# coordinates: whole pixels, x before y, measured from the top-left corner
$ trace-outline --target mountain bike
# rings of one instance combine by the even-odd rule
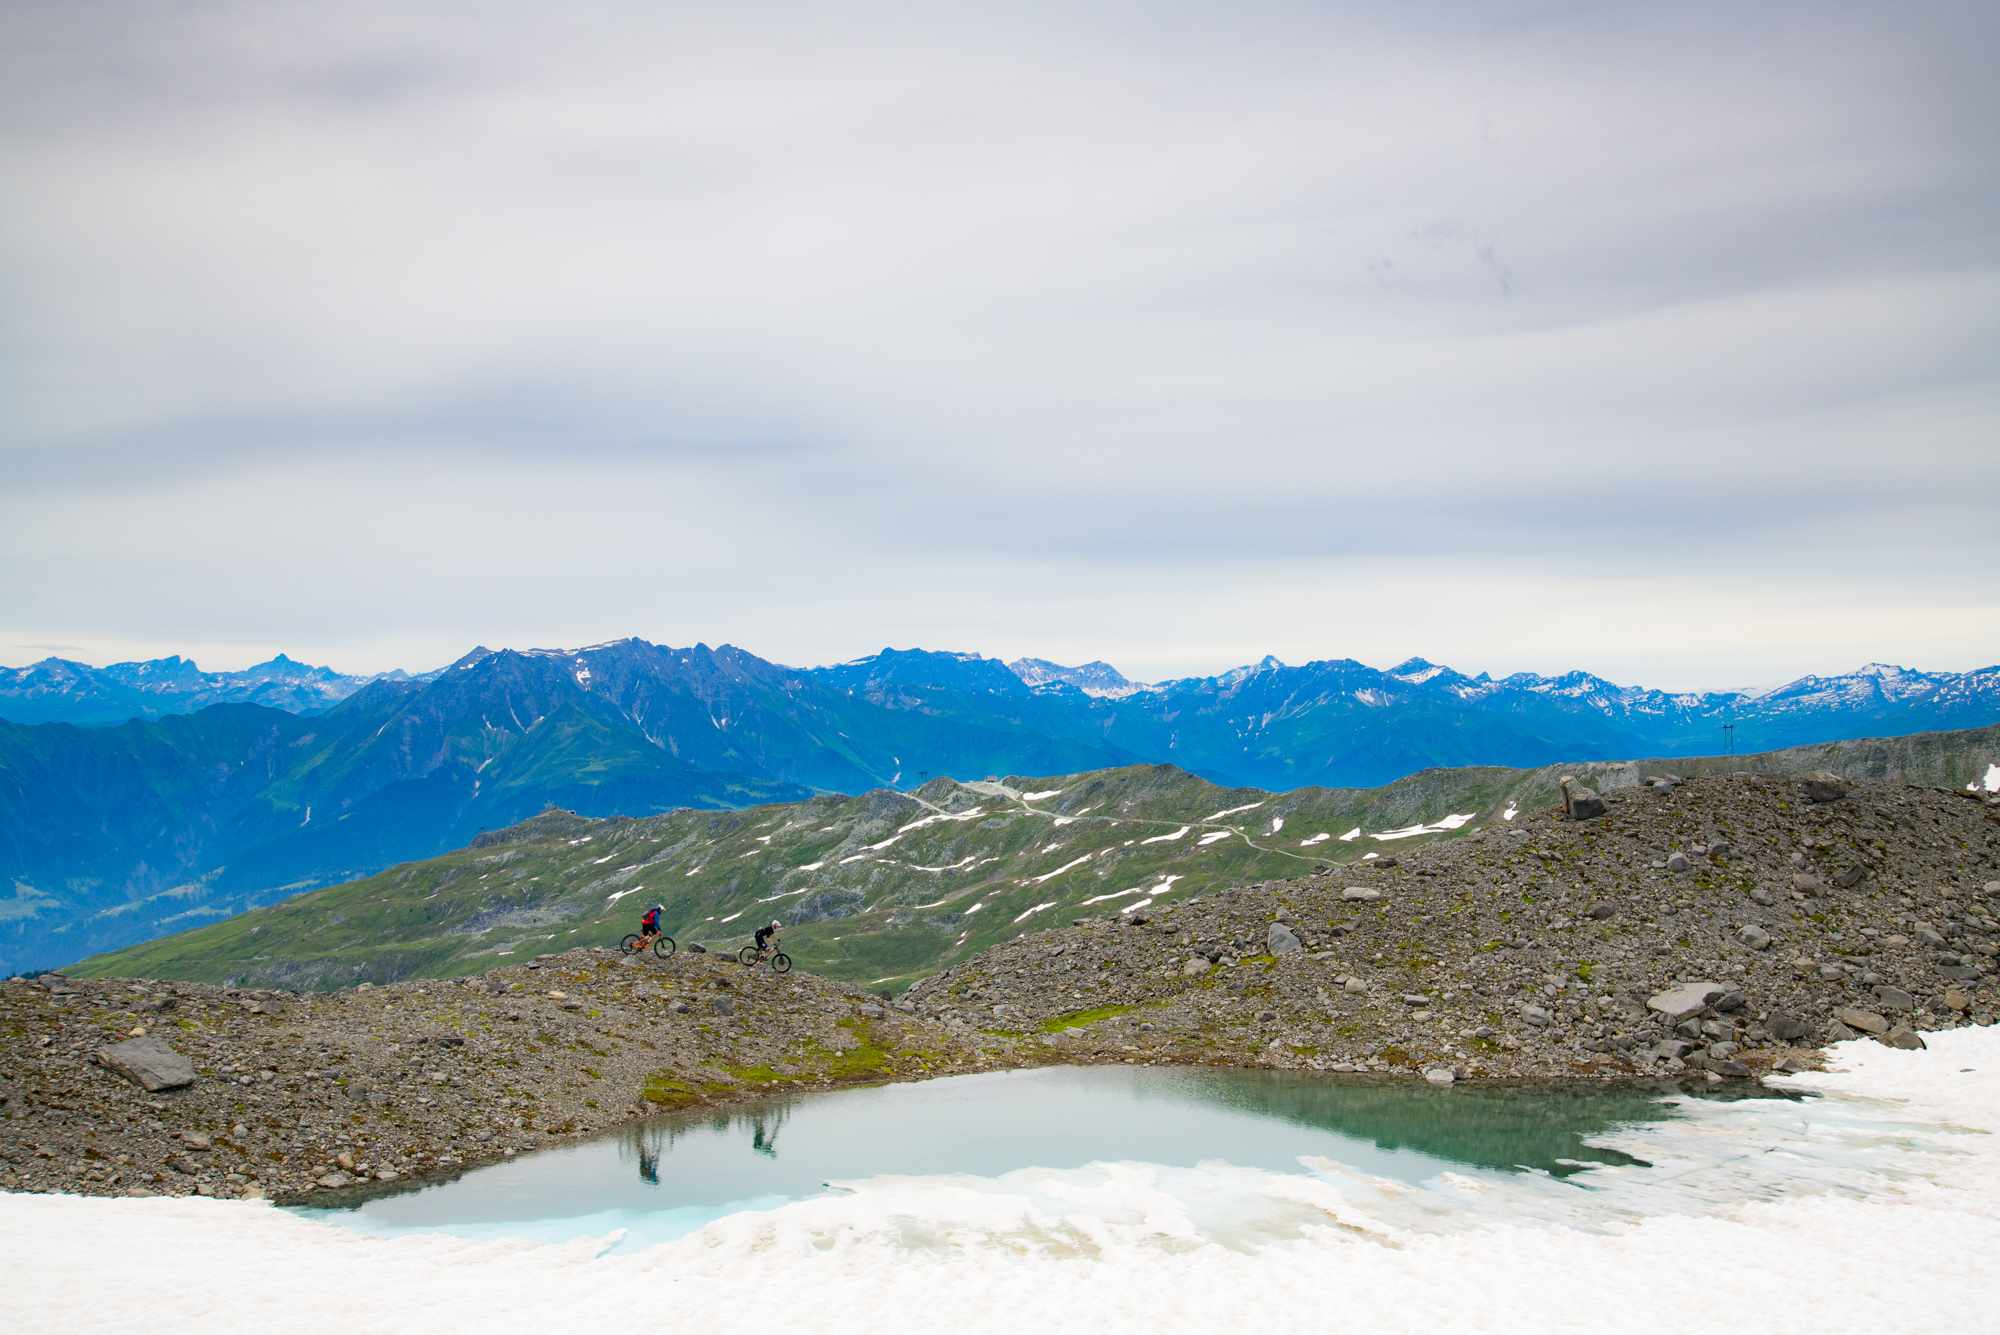
[[[652,950],[657,957],[664,959],[673,955],[677,947],[673,938],[662,933],[652,936]],[[636,953],[644,949],[646,943],[641,934],[633,933],[624,937],[621,943],[621,950],[628,955]]]
[[[781,974],[788,973],[792,967],[792,960],[786,953],[768,948],[760,948],[754,945],[746,945],[739,952],[738,957],[741,963],[753,968],[768,957],[774,972]]]

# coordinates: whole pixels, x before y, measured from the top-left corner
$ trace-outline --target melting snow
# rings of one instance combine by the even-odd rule
[[[983,899],[964,911],[964,915],[968,916],[981,910],[984,906]]]
[[[1299,847],[1311,847],[1329,840],[1332,836],[1324,831],[1301,841]]]
[[[1050,901],[1033,906],[1018,915],[1011,921],[1017,924],[1026,918],[1047,908],[1054,906],[1059,901]]]
[[[1063,790],[1048,790],[1036,792],[1021,793],[1021,800],[1025,802],[1041,801],[1059,795]]]
[[[939,812],[926,815],[899,828],[897,835],[920,829],[939,822],[960,822],[973,820],[985,814],[983,808],[976,807],[970,810],[959,813],[949,813]]]
[[[824,861],[818,861],[808,864],[804,864],[794,869],[801,872],[809,872],[818,870],[824,867]]]
[[[613,859],[617,854],[614,852],[607,854],[603,857],[593,860],[591,865],[600,865]]]
[[[1207,846],[1232,837],[1232,831],[1216,831],[1202,835],[1197,842],[1199,846]]]
[[[1511,821],[1515,819],[1518,814],[1518,810],[1517,805],[1511,801],[1501,815],[1504,820]]]
[[[1232,815],[1252,810],[1263,805],[1262,800],[1244,805],[1223,810],[1204,818],[1205,821],[1214,821]]]
[[[1341,842],[1351,842],[1356,840],[1361,837],[1362,832],[1361,828],[1357,826],[1339,837]]]
[[[1034,884],[1041,884],[1091,860],[1095,853],[1087,853],[1082,856],[1052,871],[1029,879]]]
[[[942,872],[955,870],[963,868],[973,863],[976,855],[969,855],[957,863],[940,866],[929,866],[914,864],[906,864],[909,869],[927,872]]]
[[[1173,833],[1151,837],[1143,840],[1142,844],[1152,844],[1176,841],[1186,836],[1190,832],[1191,826],[1182,826]]]
[[[1369,837],[1378,841],[1388,841],[1423,835],[1435,834],[1457,829],[1474,819],[1476,813],[1450,814],[1433,824],[1420,824],[1370,835]]]
[[[615,904],[618,900],[637,892],[644,887],[636,886],[607,895],[606,904]]]
[[[741,917],[747,910],[746,908],[719,920],[720,924],[726,924],[734,921]]]
[[[1285,818],[1281,817],[1275,817],[1272,821],[1268,833],[1274,835],[1281,831],[1285,823]]]
[[[1134,887],[1129,889],[1091,897],[1081,901],[1081,905],[1091,905],[1134,895],[1145,894],[1144,887]]]

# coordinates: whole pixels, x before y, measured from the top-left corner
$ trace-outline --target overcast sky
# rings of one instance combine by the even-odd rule
[[[910,5],[278,3],[9,0],[0,25],[0,662],[185,653],[226,668],[283,651],[350,670],[437,666],[471,645],[731,641],[786,663],[834,662],[890,644],[1109,661],[1142,678],[1214,670],[1259,657],[1435,658],[1469,671],[1588,669],[1663,688],[1742,686],[1879,659],[1956,670],[2000,659],[2000,5],[1965,3],[1522,3]]]

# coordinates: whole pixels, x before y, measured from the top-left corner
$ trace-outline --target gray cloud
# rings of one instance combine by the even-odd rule
[[[2000,92],[1981,64],[2000,32],[1990,5],[1558,5],[1049,7],[974,17],[867,6],[487,8],[476,24],[440,5],[150,5],[13,5],[1,23],[0,404],[0,640],[249,658],[279,646],[363,668],[443,658],[470,641],[726,637],[801,662],[907,641],[1108,657],[1141,674],[1210,668],[1262,653],[1426,655],[1505,670],[1565,656],[1642,680],[1709,685],[1893,656],[1953,667],[2000,657],[2000,599],[1977,574],[2000,518]],[[1658,616],[1685,617],[1662,658]]]

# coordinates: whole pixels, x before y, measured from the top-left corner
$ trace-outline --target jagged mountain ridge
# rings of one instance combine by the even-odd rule
[[[0,667],[0,719],[20,723],[64,722],[82,725],[110,725],[133,719],[191,713],[215,704],[258,704],[295,713],[319,713],[374,680],[408,678],[403,671],[362,677],[300,662],[281,654],[240,671],[211,672],[178,655],[157,659],[114,663],[99,667],[53,656],[21,668]]]

